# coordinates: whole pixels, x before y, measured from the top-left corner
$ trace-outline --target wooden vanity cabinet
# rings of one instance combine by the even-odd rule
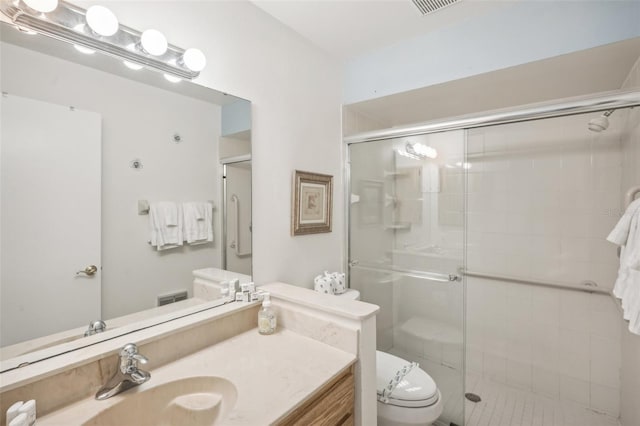
[[[277,422],[276,425],[281,426],[352,426],[354,423],[354,402],[355,388],[353,370],[353,365],[339,376],[313,394],[310,398],[283,419]]]

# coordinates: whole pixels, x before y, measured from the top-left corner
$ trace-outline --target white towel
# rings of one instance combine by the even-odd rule
[[[208,243],[213,241],[212,211],[213,207],[211,203],[207,202],[187,202],[182,204],[183,215],[184,219],[184,232],[185,240],[188,244],[192,245]]]
[[[631,222],[636,213],[640,210],[640,199],[639,199],[632,202],[627,208],[625,212],[622,217],[611,232],[607,238],[607,240],[613,243],[621,246],[626,245],[627,240],[629,236],[631,226]]]
[[[616,282],[612,293],[620,299],[624,313],[624,319],[629,320],[629,331],[640,335],[640,199],[630,204],[623,216],[608,237],[608,241],[621,246],[620,265]]]
[[[149,215],[150,241],[151,245],[157,247],[158,251],[179,247],[183,245],[183,224],[182,211],[175,202],[159,202],[150,204]]]

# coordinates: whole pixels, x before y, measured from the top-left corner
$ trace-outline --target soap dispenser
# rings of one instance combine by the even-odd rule
[[[262,306],[258,314],[258,329],[259,333],[265,335],[269,335],[274,333],[276,329],[276,317],[275,313],[271,307],[270,294],[264,292]]]

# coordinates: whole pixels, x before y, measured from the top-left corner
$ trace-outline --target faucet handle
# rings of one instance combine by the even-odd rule
[[[130,358],[142,364],[146,364],[148,362],[148,358],[141,354],[135,354]]]
[[[121,358],[128,358],[126,359],[134,358],[134,356],[138,354],[138,350],[137,346],[133,343],[128,343],[121,349],[120,354],[119,354]]]
[[[123,373],[130,373],[137,370],[137,366],[138,362],[145,364],[149,361],[146,357],[138,353],[138,349],[136,345],[132,343],[128,343],[122,348],[120,352],[120,368]]]

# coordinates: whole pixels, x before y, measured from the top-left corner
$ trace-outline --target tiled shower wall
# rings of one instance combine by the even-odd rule
[[[471,165],[468,176],[467,269],[478,272],[576,284],[586,280],[595,281],[600,288],[612,288],[617,269],[616,248],[604,240],[620,215],[621,156],[620,139],[622,113],[612,122],[609,131],[598,134],[587,131],[587,121],[598,114],[592,114],[476,129],[468,132],[468,158]],[[483,279],[467,278],[467,371],[490,380],[576,403],[618,416],[620,403],[620,317],[612,299],[607,296]]]
[[[637,401],[640,394],[640,352],[640,336],[632,334],[626,330],[627,326],[626,321],[622,333],[622,371],[623,371],[621,387],[622,394],[621,403],[621,422],[623,426],[632,426],[640,424],[640,406]],[[624,127],[625,131],[622,140],[622,182],[621,193],[623,194],[631,187],[640,185],[640,106],[630,111],[626,118]],[[636,63],[623,86],[623,89],[640,88],[640,58]]]

